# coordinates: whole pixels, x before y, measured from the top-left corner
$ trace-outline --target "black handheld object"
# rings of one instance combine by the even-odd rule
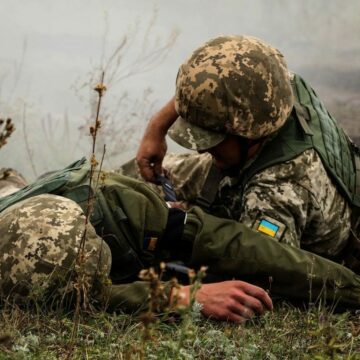
[[[168,178],[162,175],[158,175],[157,174],[156,179],[161,185],[165,195],[165,201],[167,201],[176,202],[177,200],[176,195],[171,182]]]

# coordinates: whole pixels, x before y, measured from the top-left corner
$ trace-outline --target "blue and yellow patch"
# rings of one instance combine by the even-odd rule
[[[267,216],[261,215],[256,220],[253,226],[253,229],[258,231],[262,233],[277,239],[278,240],[280,240],[284,233],[286,229],[286,225],[272,218]]]
[[[275,237],[280,227],[264,219],[261,219],[257,230],[266,234],[270,236]]]

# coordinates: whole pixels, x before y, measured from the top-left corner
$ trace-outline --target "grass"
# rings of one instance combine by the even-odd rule
[[[322,308],[302,310],[281,302],[272,313],[268,313],[262,318],[251,321],[244,325],[237,325],[206,320],[196,311],[190,314],[192,321],[186,325],[179,319],[169,318],[165,321],[159,321],[153,325],[150,339],[143,336],[144,329],[142,324],[135,316],[98,312],[90,314],[81,314],[76,342],[72,352],[68,352],[73,324],[72,315],[59,312],[45,313],[39,309],[31,311],[12,307],[3,308],[0,313],[0,359],[57,359],[61,358],[84,359],[297,359],[360,359],[360,315],[350,313],[334,314]]]

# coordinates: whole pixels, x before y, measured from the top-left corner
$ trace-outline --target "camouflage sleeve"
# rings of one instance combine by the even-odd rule
[[[337,255],[344,247],[349,236],[351,211],[346,201],[339,193],[329,177],[317,153],[313,150],[308,150],[294,159],[282,164],[271,167],[254,176],[247,185],[243,197],[243,210],[239,221],[250,227],[276,238],[281,242],[305,249],[327,257]]]
[[[184,154],[169,154],[164,158],[163,165],[174,186],[176,192],[179,199],[190,203],[194,203],[202,188],[212,163],[211,155],[207,153],[202,154],[192,153],[186,153]]]
[[[178,200],[193,203],[201,190],[211,165],[212,159],[210,154],[204,154],[190,153],[180,154],[168,153],[163,160],[163,167],[167,175],[173,183]],[[134,158],[123,165],[118,169],[115,172],[143,181],[137,164]],[[163,195],[161,187],[151,183],[147,183],[150,187],[158,193]]]

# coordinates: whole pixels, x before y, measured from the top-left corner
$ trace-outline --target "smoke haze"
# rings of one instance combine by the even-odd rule
[[[121,59],[119,74],[126,74],[127,69],[138,68],[132,76],[123,76],[114,86],[110,86],[103,103],[113,112],[111,126],[104,130],[106,135],[99,143],[107,143],[109,151],[106,166],[116,167],[135,153],[136,145],[151,114],[172,96],[178,66],[198,45],[212,37],[224,34],[247,34],[262,38],[277,47],[284,53],[290,69],[303,75],[317,91],[328,108],[354,137],[360,135],[359,117],[360,101],[360,1],[320,0],[315,1],[267,0],[190,0],[167,1],[135,0],[131,2],[122,0],[92,0],[62,1],[32,0],[24,1],[2,0],[0,4],[2,19],[0,23],[0,116],[12,118],[17,130],[0,153],[0,165],[18,168],[29,180],[43,172],[61,167],[90,152],[89,138],[86,134],[86,125],[91,117],[91,101],[89,87],[81,85],[89,81],[96,68],[110,56],[125,36],[128,40]],[[147,67],[138,62],[141,55],[168,46],[163,58]]]

